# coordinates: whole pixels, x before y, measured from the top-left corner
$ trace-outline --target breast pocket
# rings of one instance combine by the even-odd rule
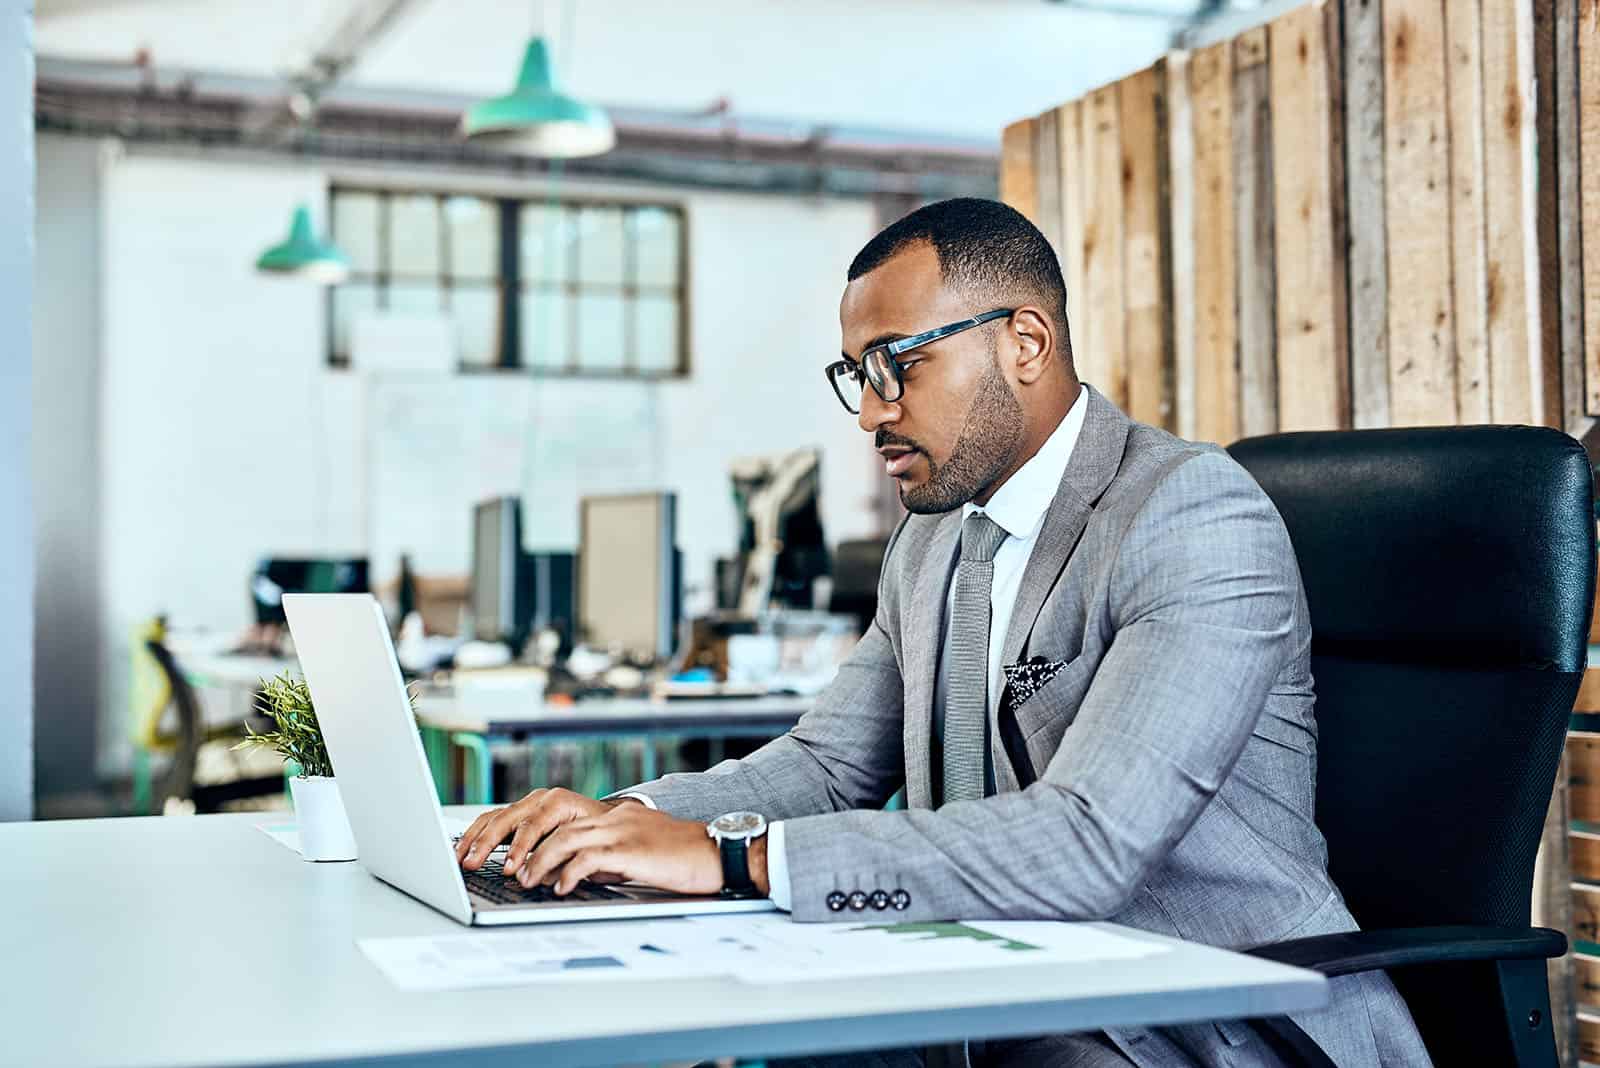
[[[1008,755],[1020,784],[1024,788],[1034,781],[1053,755],[1065,731],[1075,718],[1092,677],[1098,658],[1081,655],[1062,665],[1052,678],[1019,703],[1014,704],[1003,711],[1001,728]]]

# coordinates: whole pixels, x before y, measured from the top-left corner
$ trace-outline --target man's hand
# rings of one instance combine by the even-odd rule
[[[513,838],[504,869],[510,874],[531,849],[553,830],[566,823],[607,812],[623,802],[612,800],[598,801],[565,789],[535,789],[516,803],[480,815],[461,836],[456,846],[456,859],[466,870],[477,870],[495,849],[509,838]],[[636,802],[628,807],[645,808]]]
[[[514,867],[510,857],[505,867],[525,888],[542,883],[562,895],[569,893],[584,879],[599,882],[629,881],[679,893],[710,894],[720,891],[723,885],[720,852],[702,822],[678,819],[637,804],[624,804],[595,815],[572,820],[555,829]]]

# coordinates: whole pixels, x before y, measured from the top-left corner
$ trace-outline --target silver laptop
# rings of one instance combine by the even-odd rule
[[[463,872],[458,866],[380,605],[370,594],[286,594],[282,601],[302,669],[310,689],[362,863],[374,876],[465,924],[492,925],[764,911],[774,908],[770,901],[673,894],[644,887],[585,884],[564,898],[543,887],[525,889],[498,873],[502,849],[478,872]]]

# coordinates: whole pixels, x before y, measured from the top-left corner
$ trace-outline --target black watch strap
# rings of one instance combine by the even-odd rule
[[[743,898],[758,896],[758,889],[750,878],[748,858],[749,840],[741,838],[720,838],[718,841],[723,874],[723,896]]]

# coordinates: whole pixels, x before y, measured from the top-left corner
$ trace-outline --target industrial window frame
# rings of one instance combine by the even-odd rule
[[[648,199],[516,197],[489,195],[473,191],[342,182],[329,185],[327,203],[330,237],[336,245],[341,243],[336,202],[340,196],[369,196],[377,199],[377,270],[352,269],[344,284],[372,286],[379,311],[388,308],[392,285],[406,282],[438,285],[442,311],[448,312],[455,291],[492,289],[496,294],[497,334],[491,363],[457,362],[461,374],[518,372],[547,377],[580,378],[671,379],[690,375],[689,234],[687,213],[681,203]],[[495,207],[498,225],[498,271],[493,279],[460,277],[453,272],[447,202],[457,198],[475,199]],[[429,275],[393,271],[393,201],[418,197],[433,198],[438,229],[438,271]],[[572,237],[565,280],[525,278],[521,254],[524,208],[558,209],[569,224]],[[621,211],[624,277],[619,283],[579,281],[575,265],[581,261],[582,212]],[[623,311],[623,350],[621,366],[584,365],[578,298],[595,293],[620,297]],[[526,359],[522,297],[539,291],[562,294],[567,331],[565,364],[555,366]],[[634,218],[646,211],[663,212],[674,217],[678,234],[675,281],[670,284],[641,282],[638,277],[638,240]],[[641,296],[671,297],[676,305],[675,359],[669,367],[639,367],[638,320]],[[335,317],[336,285],[326,293],[327,364],[337,369],[350,367],[350,352],[340,350]]]

